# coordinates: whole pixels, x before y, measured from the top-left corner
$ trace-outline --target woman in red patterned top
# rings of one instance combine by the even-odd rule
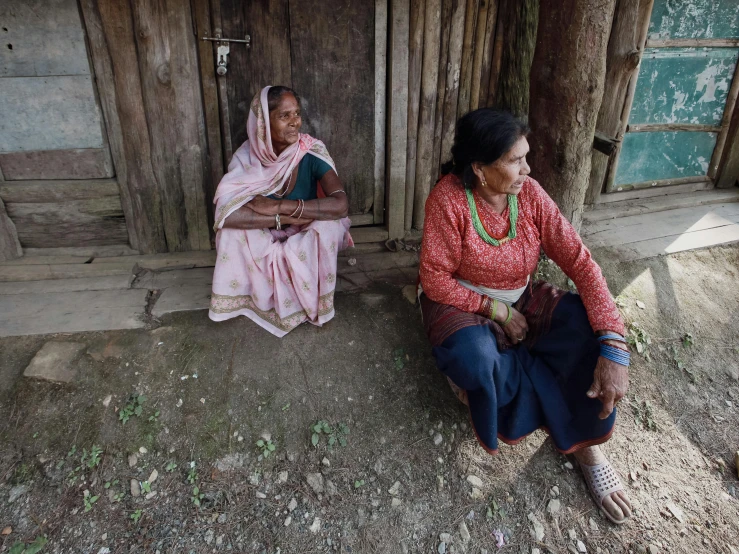
[[[451,161],[444,166],[442,176],[427,200],[420,268],[422,318],[438,365],[469,408],[473,426],[481,444],[488,452],[497,453],[497,439],[513,444],[540,427],[547,430],[560,453],[572,453],[579,462],[595,500],[612,522],[623,523],[631,514],[631,505],[615,471],[597,445],[608,441],[615,425],[615,405],[624,395],[628,385],[628,347],[623,337],[624,326],[600,269],[578,235],[540,185],[529,176],[527,126],[508,113],[486,108],[469,113],[458,121]],[[579,296],[533,280],[541,249],[575,282]]]

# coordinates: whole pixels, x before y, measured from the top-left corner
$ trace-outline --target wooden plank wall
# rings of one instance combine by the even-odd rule
[[[499,15],[505,6],[515,6],[516,0],[409,0],[410,27],[407,57],[408,69],[408,107],[404,120],[391,118],[390,129],[402,125],[407,126],[407,152],[405,182],[404,231],[422,230],[426,198],[440,175],[440,166],[450,159],[456,120],[469,111],[494,104],[500,69],[500,53],[495,57],[496,36],[499,31]]]
[[[208,148],[196,40],[190,3],[186,0],[162,0],[155,2],[140,0],[79,0],[86,29],[113,160],[121,190],[121,202],[133,247],[144,253],[211,249],[211,243],[206,192],[212,190],[211,180],[215,177],[206,162]]]

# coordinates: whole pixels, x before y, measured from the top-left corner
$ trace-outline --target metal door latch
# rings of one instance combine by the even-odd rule
[[[219,45],[217,48],[217,64],[216,71],[219,76],[224,76],[227,72],[228,56],[230,52],[230,48],[228,44],[224,45]]]
[[[246,34],[244,39],[232,39],[221,37],[219,33],[213,37],[202,36],[200,40],[215,42],[217,46],[217,58],[216,71],[219,76],[223,76],[227,74],[228,58],[230,51],[229,43],[244,43],[247,49],[251,44],[251,36]]]

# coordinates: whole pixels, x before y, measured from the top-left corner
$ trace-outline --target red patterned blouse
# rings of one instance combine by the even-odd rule
[[[453,277],[458,277],[474,284],[496,289],[516,289],[525,286],[527,277],[535,271],[541,248],[574,281],[585,307],[594,331],[609,330],[624,334],[623,322],[599,267],[577,233],[552,200],[535,180],[527,178],[518,197],[519,213],[515,239],[508,241],[497,247],[485,243],[474,229],[464,189],[460,179],[450,174],[440,180],[427,199],[419,274],[424,293],[433,301],[454,306],[462,310],[481,314],[483,296],[462,286]],[[480,218],[486,230],[494,237],[504,237],[509,231],[509,215],[508,208],[500,215],[474,191]]]

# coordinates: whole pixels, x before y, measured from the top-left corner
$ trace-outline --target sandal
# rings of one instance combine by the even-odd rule
[[[579,463],[590,492],[597,505],[609,520],[616,524],[620,525],[628,521],[628,516],[620,520],[613,517],[609,512],[604,509],[602,504],[603,499],[615,492],[625,490],[615,470],[607,459],[604,463],[592,466]]]

